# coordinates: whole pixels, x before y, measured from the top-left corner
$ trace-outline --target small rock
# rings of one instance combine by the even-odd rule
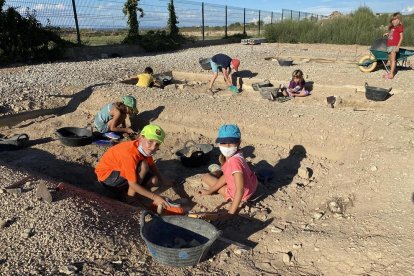
[[[378,170],[379,169],[375,166],[371,166],[370,170],[373,171],[373,172]]]
[[[22,237],[25,238],[30,238],[33,234],[33,230],[32,228],[28,228],[27,230],[26,228],[22,234]]]
[[[235,255],[239,255],[239,256],[247,253],[248,251],[247,250],[238,248],[239,249],[235,249],[234,252]]]
[[[6,227],[8,222],[8,220],[0,220],[0,229],[2,229]]]
[[[329,202],[328,206],[329,210],[333,213],[340,213],[342,212],[340,207],[336,201],[332,201],[330,202]]]
[[[316,220],[318,220],[325,214],[323,212],[317,212],[313,214],[313,218]]]
[[[270,261],[268,262],[261,262],[263,261],[255,263],[255,266],[260,269],[265,271],[269,271],[273,270],[273,266],[272,268]]]
[[[291,260],[292,254],[291,252],[287,252],[289,253],[284,253],[282,256],[282,260],[285,264],[289,264]]]
[[[306,168],[303,168],[302,167],[298,169],[298,173],[299,177],[306,179],[309,179],[310,177],[310,170],[308,168],[304,167]]]
[[[293,116],[291,117],[298,118],[302,115],[298,114],[293,114]]]
[[[302,244],[294,244],[293,247],[293,249],[298,249],[302,248]]]
[[[273,233],[279,233],[283,232],[283,229],[273,226],[270,231]]]
[[[6,193],[7,192],[3,189],[0,189],[0,194]]]
[[[66,265],[68,266],[65,266],[59,269],[59,272],[63,274],[68,275],[75,274],[78,270],[79,269],[75,266],[71,265]]]
[[[6,192],[10,194],[20,194],[22,193],[22,189],[20,188],[13,188],[7,189],[6,187]]]
[[[343,101],[341,97],[337,96],[334,97],[336,98],[334,103],[333,105],[334,107],[338,107],[338,106],[342,105]]]

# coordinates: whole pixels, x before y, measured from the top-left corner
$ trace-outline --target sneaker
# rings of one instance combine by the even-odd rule
[[[119,135],[114,132],[107,132],[103,134],[104,136],[110,139],[112,139],[117,140],[121,138],[120,135]]]

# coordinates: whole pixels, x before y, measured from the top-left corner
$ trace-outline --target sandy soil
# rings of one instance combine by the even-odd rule
[[[233,47],[231,51],[242,58],[244,91],[237,95],[225,90],[222,82],[217,85],[223,89],[213,96],[205,92],[209,73],[196,68],[189,74],[177,68],[172,72],[176,83],[163,89],[142,89],[128,83],[129,76],[121,73],[103,84],[67,87],[66,97],[50,99],[42,109],[52,109],[68,105],[56,112],[19,122],[11,115],[6,115],[17,124],[0,128],[1,134],[28,133],[31,139],[31,147],[22,150],[1,152],[2,172],[0,184],[3,188],[35,172],[34,178],[23,182],[23,193],[15,195],[3,191],[0,195],[1,219],[6,222],[0,230],[0,266],[7,274],[17,270],[23,274],[70,274],[70,265],[79,274],[153,275],[157,274],[200,275],[411,275],[414,261],[412,231],[414,224],[414,155],[414,115],[411,104],[413,93],[408,84],[414,81],[412,70],[401,70],[393,81],[381,79],[383,69],[367,74],[361,73],[351,61],[357,60],[367,47],[355,46],[264,44],[239,51]],[[275,176],[261,183],[255,202],[241,210],[241,216],[225,222],[215,223],[225,237],[252,246],[252,250],[241,250],[236,246],[216,241],[205,261],[194,267],[173,268],[154,263],[139,235],[137,213],[122,212],[120,205],[105,204],[99,201],[102,191],[96,183],[93,168],[107,148],[93,145],[76,148],[63,146],[54,135],[55,129],[66,126],[86,126],[99,108],[125,94],[132,94],[138,98],[140,114],[131,119],[132,127],[138,130],[152,119],[167,131],[167,139],[156,156],[157,164],[167,177],[184,181],[174,188],[160,189],[161,193],[174,199],[189,198],[193,211],[213,210],[223,202],[219,195],[203,197],[196,193],[202,186],[199,176],[207,171],[207,165],[197,168],[185,168],[174,154],[188,140],[212,144],[219,126],[224,123],[236,123],[241,127],[243,152],[255,171],[272,170]],[[296,67],[304,70],[308,81],[313,81],[313,92],[311,96],[281,103],[265,100],[249,86],[252,82],[269,79],[275,84],[285,81]],[[34,199],[35,187],[43,178],[51,189],[63,181],[93,192],[99,196],[79,196],[54,191],[54,202],[48,205]],[[370,85],[393,88],[392,97],[382,102],[367,101],[363,84],[368,81]],[[294,68],[280,67],[266,57],[291,56],[295,61]],[[176,64],[184,56],[198,50],[191,49],[181,52],[169,60]],[[342,100],[332,108],[326,104],[326,97],[333,95]],[[67,232],[76,241],[76,230],[83,234],[78,242],[69,242],[63,238]],[[135,59],[111,59],[113,65],[128,63]],[[213,52],[226,51],[228,46],[214,46],[207,50]],[[28,228],[35,229],[34,233],[25,237],[18,234]],[[211,163],[217,163],[217,150],[211,153]],[[47,231],[53,231],[54,240]],[[108,225],[101,229],[98,224]],[[157,72],[166,68],[159,66]]]

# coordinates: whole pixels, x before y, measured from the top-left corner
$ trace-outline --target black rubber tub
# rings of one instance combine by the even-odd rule
[[[209,144],[196,144],[194,141],[190,140],[185,143],[184,148],[176,152],[176,155],[180,160],[184,166],[191,167],[196,167],[204,165],[210,160],[210,154],[213,149],[213,146]]]
[[[367,99],[375,101],[383,101],[390,97],[391,95],[389,92],[393,89],[391,88],[387,88],[389,89],[370,86],[366,83],[365,84],[366,93],[365,94]]]
[[[217,230],[212,224],[200,219],[196,219],[184,216],[166,216],[160,217],[145,210],[141,215],[140,220],[140,234],[146,245],[149,252],[155,261],[167,265],[176,267],[193,266],[197,264],[204,259],[211,246],[220,235],[221,231]],[[176,246],[177,239],[181,240],[184,246]],[[151,219],[147,222],[145,217],[150,215]]]
[[[86,128],[70,127],[64,127],[56,130],[56,134],[59,139],[63,145],[74,147],[84,146],[92,143],[93,139],[93,134],[91,130]]]
[[[290,58],[287,59],[279,58],[277,60],[280,66],[292,66],[293,62],[294,61]]]

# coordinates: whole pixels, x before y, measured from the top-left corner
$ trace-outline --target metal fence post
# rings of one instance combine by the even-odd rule
[[[225,7],[225,37],[227,37],[227,4]]]
[[[282,13],[281,20],[283,23],[284,17],[284,10],[282,8]]]
[[[260,37],[260,32],[261,18],[261,12],[259,9],[259,13],[258,28],[258,34]]]
[[[244,7],[243,20],[243,34],[246,35],[246,10]]]
[[[291,20],[293,20],[293,10],[291,10]]]
[[[75,23],[77,35],[77,43],[80,44],[81,44],[81,41],[79,28],[77,14],[75,0],[72,0],[72,2],[74,17]]]
[[[270,24],[273,24],[273,10],[271,13],[271,17]]]
[[[204,2],[202,2],[202,39],[204,42],[205,38],[205,29],[204,14]]]
[[[301,12],[299,10],[299,20],[298,18],[299,22],[301,17]]]

